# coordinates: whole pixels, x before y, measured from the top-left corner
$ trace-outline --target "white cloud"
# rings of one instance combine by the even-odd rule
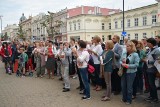
[[[18,23],[19,19],[20,18],[22,13],[24,13],[26,17],[27,17],[32,14],[33,16],[36,15],[41,12],[45,12],[50,11],[54,12],[58,11],[67,7],[69,8],[73,8],[77,6],[85,5],[92,6],[98,6],[100,7],[122,9],[122,1],[124,0],[6,0],[4,1],[0,1],[0,4],[3,4],[2,6],[0,5],[0,15],[1,13],[4,17],[3,18],[3,27],[4,27],[8,24]],[[138,0],[140,1],[132,0],[125,0],[125,9],[132,8],[134,8],[142,6],[151,4],[156,3],[155,0]],[[1,11],[1,10],[5,10],[6,11]]]

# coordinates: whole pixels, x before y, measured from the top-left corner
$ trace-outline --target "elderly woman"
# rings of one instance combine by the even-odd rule
[[[121,64],[123,68],[123,73],[121,79],[122,95],[122,101],[126,103],[127,105],[132,103],[133,86],[133,83],[136,75],[138,64],[139,66],[139,57],[137,53],[136,52],[136,48],[134,43],[130,41],[129,40],[126,44],[126,49],[127,51],[125,55],[121,57],[123,58],[122,59],[121,63],[123,64]]]
[[[160,50],[159,50],[155,39],[154,38],[150,38],[147,40],[147,44],[149,48],[149,52],[148,52],[146,60],[147,66],[147,72],[149,81],[150,91],[150,96],[144,100],[151,102],[152,103],[157,103],[158,101],[158,96],[156,87],[155,82],[157,70],[156,66],[154,64],[156,60],[156,56],[160,55]]]
[[[105,94],[102,99],[102,101],[109,101],[110,100],[111,92],[111,74],[113,71],[114,52],[112,50],[114,46],[114,43],[111,41],[107,41],[105,45],[107,46],[105,46],[106,48],[102,54],[103,64],[102,62],[102,67],[104,67],[104,68],[101,72],[104,76],[106,84],[106,90]]]
[[[100,65],[99,56],[102,54],[103,50],[100,43],[101,42],[101,38],[99,36],[95,36],[92,41],[93,45],[92,44],[91,49],[88,49],[89,53],[93,54],[92,55],[93,60],[94,62],[95,74],[95,78],[96,82],[95,80],[96,84],[95,82],[96,88],[95,86],[94,90],[99,91],[101,90],[102,82],[99,76],[100,76]]]

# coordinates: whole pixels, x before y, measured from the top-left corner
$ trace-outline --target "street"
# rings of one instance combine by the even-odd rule
[[[129,107],[122,102],[121,101],[121,95],[117,96],[112,95],[111,101],[107,102],[102,102],[101,100],[102,92],[103,94],[105,90],[98,92],[92,90],[93,87],[91,87],[91,99],[89,100],[81,100],[81,96],[76,88],[78,85],[78,79],[71,79],[71,91],[63,94],[62,90],[63,86],[63,82],[59,81],[57,76],[53,79],[47,79],[46,77],[42,78],[29,77],[19,78],[21,77],[16,77],[15,74],[11,75],[9,75],[5,74],[3,65],[1,62],[0,64],[0,107]],[[147,102],[144,101],[144,98],[148,95],[142,95],[140,96],[138,95],[136,100],[134,100],[130,107],[160,107],[160,103],[158,104],[151,104]],[[160,93],[159,96],[160,98]]]

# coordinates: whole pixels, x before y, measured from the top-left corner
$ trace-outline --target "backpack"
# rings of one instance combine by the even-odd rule
[[[25,57],[24,61],[27,62],[28,60],[28,56],[25,52],[24,54],[24,59]]]

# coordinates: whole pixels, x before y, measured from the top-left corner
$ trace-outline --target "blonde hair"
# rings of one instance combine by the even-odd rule
[[[114,44],[112,40],[108,40],[106,43],[107,46],[109,50],[112,50],[114,46]]]
[[[114,38],[115,36],[117,40],[120,41],[120,37],[118,35],[114,35]]]
[[[138,41],[138,44],[140,44],[140,48],[143,49],[144,49],[144,45],[142,41]]]
[[[128,45],[131,47],[131,51],[134,52],[138,51],[136,49],[136,48],[135,44],[131,41],[129,41],[125,44]]]

